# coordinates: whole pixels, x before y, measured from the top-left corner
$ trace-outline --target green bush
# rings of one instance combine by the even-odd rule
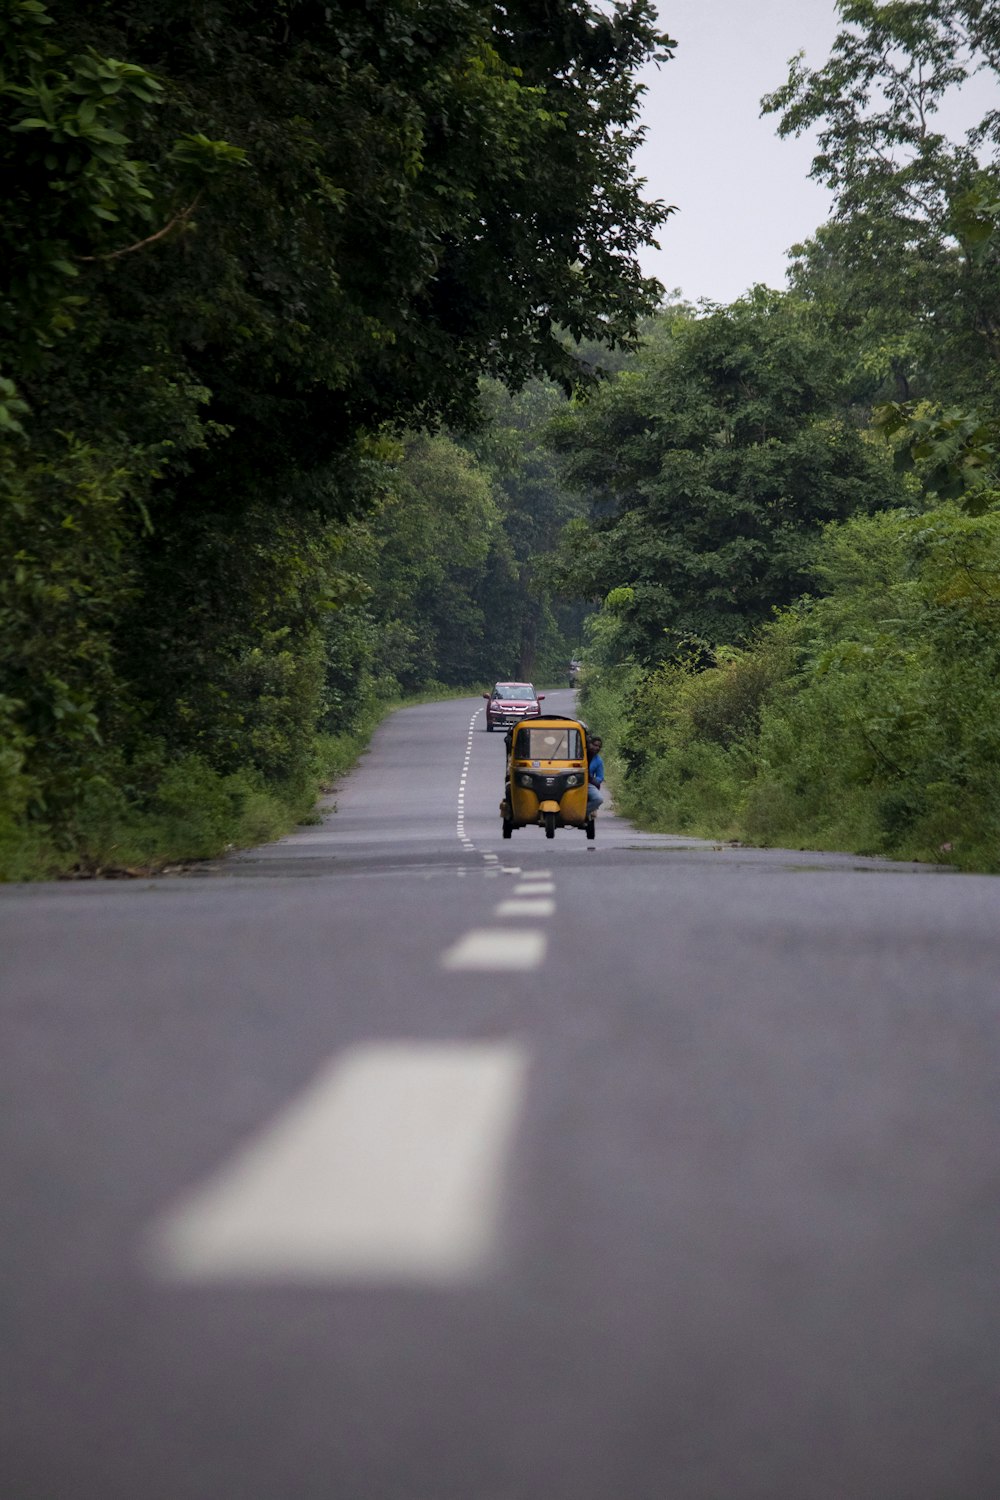
[[[618,808],[659,831],[704,833],[713,837],[733,835],[741,790],[747,774],[746,742],[756,730],[763,703],[787,664],[788,650],[783,633],[760,639],[755,650],[721,648],[708,668],[700,669],[699,658],[663,664],[656,672],[644,673],[634,665],[622,671],[603,668],[589,671],[584,691],[585,710],[608,740],[609,768]]]
[[[4,439],[0,451],[0,555],[7,565],[0,571],[0,689],[7,706],[0,720],[0,760],[14,761],[25,800],[15,798],[14,812],[33,811],[57,829],[71,812],[81,785],[104,769],[107,758],[103,728],[112,712],[117,689],[113,637],[134,588],[127,551],[137,516],[130,503],[128,475],[110,456],[68,437],[52,455],[41,456],[16,437]]]
[[[615,791],[619,806],[654,828],[736,837],[762,844],[820,848],[951,862],[965,869],[1000,870],[1000,512],[973,518],[946,506],[918,517],[893,511],[828,529],[816,568],[830,590],[824,598],[803,601],[764,628],[746,649],[721,651],[707,670],[697,662],[665,666],[641,679],[604,688],[603,714],[616,725],[611,738],[621,747],[622,786]]]

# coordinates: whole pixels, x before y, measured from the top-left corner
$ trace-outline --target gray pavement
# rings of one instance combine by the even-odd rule
[[[606,810],[593,849],[580,833],[499,835],[503,737],[483,734],[475,700],[411,708],[388,721],[320,824],[192,875],[148,882],[0,888],[4,1097],[0,1491],[7,1500],[797,1500],[986,1500],[1000,1492],[1000,1117],[998,882],[843,856],[722,848],[701,841],[641,834]]]

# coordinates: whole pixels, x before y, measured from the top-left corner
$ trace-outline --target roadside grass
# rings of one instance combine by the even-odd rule
[[[59,879],[136,878],[218,857],[231,849],[250,847],[275,840],[297,827],[321,821],[316,802],[359,761],[381,721],[400,708],[472,695],[480,690],[431,687],[421,694],[377,700],[366,705],[349,731],[316,736],[309,772],[298,781],[274,786],[250,769],[221,776],[198,755],[188,755],[138,777],[136,767],[119,766],[117,776],[92,776],[75,801],[72,816],[55,832],[21,810],[0,809],[0,882],[26,882]]]

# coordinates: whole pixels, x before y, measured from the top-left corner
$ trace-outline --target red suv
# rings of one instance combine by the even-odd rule
[[[499,681],[491,692],[483,695],[487,702],[486,715],[486,730],[491,733],[496,727],[508,726],[528,717],[537,717],[541,714],[540,704],[546,694],[536,694],[531,683]]]

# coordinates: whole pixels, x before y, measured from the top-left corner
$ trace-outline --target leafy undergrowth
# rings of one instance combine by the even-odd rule
[[[0,881],[13,882],[59,879],[140,878],[215,858],[233,848],[250,847],[277,839],[297,826],[316,822],[316,800],[355,765],[382,719],[402,706],[468,694],[443,688],[412,697],[370,703],[349,732],[316,737],[310,771],[297,782],[269,786],[257,772],[240,771],[222,776],[197,755],[188,755],[165,767],[152,751],[146,762],[120,767],[118,776],[94,776],[74,799],[72,815],[55,827],[31,812],[31,789],[18,779],[13,762],[3,786],[3,765],[0,761],[0,789],[10,792],[0,812]]]
[[[950,864],[965,871],[1000,873],[1000,511],[974,517],[945,506],[923,515],[885,513],[829,529],[819,559],[828,593],[782,612],[744,648],[720,648],[712,663],[673,661],[652,672],[606,671],[589,679],[588,710],[607,741],[617,806],[645,828],[775,847],[808,848]]]

